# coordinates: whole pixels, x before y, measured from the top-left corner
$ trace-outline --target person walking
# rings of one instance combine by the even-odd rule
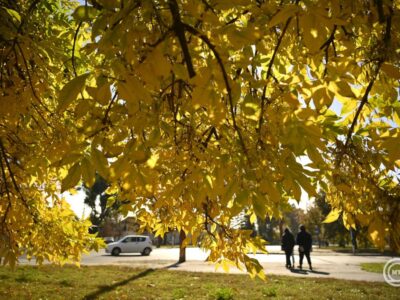
[[[297,235],[296,240],[296,242],[299,246],[299,259],[300,263],[299,268],[302,269],[302,267],[304,256],[306,256],[309,266],[310,270],[312,270],[312,266],[311,262],[310,253],[312,249],[312,239],[311,234],[307,232],[305,227],[306,226],[302,225],[300,227],[300,231]]]
[[[288,228],[286,228],[282,237],[281,243],[282,245],[282,249],[285,253],[286,257],[286,268],[290,268],[294,267],[294,260],[293,262],[293,266],[291,263],[291,257],[293,253],[293,249],[295,245],[295,242],[293,234],[292,234]]]

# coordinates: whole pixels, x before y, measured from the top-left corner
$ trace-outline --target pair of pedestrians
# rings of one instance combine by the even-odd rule
[[[299,268],[302,269],[302,267],[304,256],[306,256],[309,266],[310,270],[312,270],[312,266],[311,261],[310,254],[312,247],[312,238],[310,234],[306,230],[304,225],[300,225],[300,231],[297,235],[296,242],[293,235],[287,227],[282,237],[282,248],[285,252],[286,258],[286,268],[290,268],[294,267],[294,262],[293,249],[295,244],[299,245]],[[293,266],[291,260],[291,256],[293,256]]]

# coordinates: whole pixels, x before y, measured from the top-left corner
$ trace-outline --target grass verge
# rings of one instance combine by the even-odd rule
[[[386,249],[383,251],[379,249],[375,248],[360,248],[356,250],[357,255],[358,254],[376,254],[390,256],[398,256],[398,254],[393,251],[389,249]],[[320,249],[327,249],[335,252],[342,253],[347,253],[351,254],[353,251],[351,247],[344,247],[334,246],[331,246],[327,247],[323,247]]]
[[[159,269],[138,269],[116,266],[84,266],[80,268],[69,266],[59,267],[46,265],[41,267],[21,266],[14,271],[4,267],[0,267],[0,299],[216,299],[220,300],[243,299],[264,299],[268,298],[283,299],[356,299],[364,298],[373,299],[398,299],[399,290],[384,283],[370,283],[330,279],[308,278],[300,278],[281,276],[269,276],[266,282],[250,279],[248,275],[208,273],[198,273],[171,271]]]
[[[384,270],[386,263],[362,263],[361,265],[361,269],[369,272],[380,273],[382,274]],[[396,273],[398,274],[397,272],[400,272],[400,265],[397,263],[393,264],[393,263],[389,265],[388,265],[386,272],[390,271],[393,275],[396,270]]]
[[[361,263],[361,269],[369,272],[378,273],[383,273],[383,271],[385,263]]]

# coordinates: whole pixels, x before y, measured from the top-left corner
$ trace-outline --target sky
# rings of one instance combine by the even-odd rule
[[[68,192],[63,193],[63,195],[62,195],[70,205],[72,209],[78,217],[82,219],[86,218],[90,215],[91,209],[85,205],[84,206],[84,201],[85,195],[83,191],[77,191],[76,195],[72,195]]]

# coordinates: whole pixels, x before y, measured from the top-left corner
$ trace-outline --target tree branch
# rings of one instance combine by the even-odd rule
[[[208,144],[213,134],[215,137],[217,141],[219,138],[218,134],[215,127],[213,126],[212,126],[204,142],[202,142],[202,144],[206,149],[208,146]]]
[[[208,221],[209,220],[220,228],[221,228],[224,233],[228,238],[233,239],[232,235],[227,231],[226,226],[214,220],[214,218],[209,215],[208,210],[209,205],[210,201],[209,197],[207,195],[206,199],[206,203],[203,203],[203,207],[206,218],[206,225],[208,225]],[[208,226],[207,227],[207,232],[212,234],[212,235],[215,239],[215,235],[214,235],[208,230]]]
[[[111,100],[106,110],[105,115],[102,121],[103,125],[106,125],[109,113],[110,113],[111,108],[113,104],[117,98],[118,94],[119,93],[115,92],[114,95]],[[110,123],[111,125],[111,122]]]
[[[234,109],[232,94],[230,85],[227,72],[226,73],[225,67],[221,58],[215,47],[208,38],[208,37],[203,34],[196,29],[191,26],[187,24],[183,24],[187,31],[193,34],[202,40],[209,48],[213,53],[217,61],[223,75],[224,82],[227,90],[227,93],[230,106],[230,111],[234,128],[238,135],[240,144],[247,158],[247,150],[239,127],[237,124]]]
[[[356,124],[359,116],[364,106],[368,101],[369,94],[378,75],[382,62],[381,60],[378,64],[377,69],[375,72],[375,74],[369,83],[363,96],[361,100],[361,102],[357,110],[354,118],[347,134],[346,139],[344,146],[344,152],[348,146]],[[336,164],[340,165],[342,159],[343,153],[344,155],[343,151],[342,151],[339,157],[338,163]]]
[[[32,213],[29,206],[18,185],[16,181],[10,165],[7,159],[6,153],[2,140],[0,140],[0,151],[1,153],[6,166],[10,177],[12,182],[15,189],[19,195],[22,201],[22,202],[27,210],[31,215],[35,224],[36,223],[38,222],[36,215]]]
[[[2,223],[5,224],[9,210],[10,210],[12,203],[10,192],[8,186],[7,179],[4,166],[3,163],[3,156],[1,152],[0,153],[0,163],[2,174],[3,179],[6,192],[8,200],[8,204],[6,210],[4,214]],[[2,144],[1,140],[0,139],[0,144]],[[5,160],[6,160],[5,156],[4,159]]]
[[[325,48],[325,61],[324,78],[327,74],[327,70],[329,58],[328,52],[329,48],[329,45],[332,44],[335,55],[336,56],[335,44],[334,43],[335,34],[337,27],[337,25],[334,25],[334,27],[330,36],[320,47],[320,51],[321,50]]]
[[[270,61],[268,65],[266,77],[266,81],[267,80],[272,76],[274,78],[272,75],[272,69],[276,55],[277,55],[279,48],[282,42],[284,36],[293,17],[290,17],[286,22],[280,36],[279,36],[277,44],[274,49],[274,51]],[[264,86],[262,95],[261,100],[261,107],[259,120],[257,129],[259,134],[261,133],[261,129],[263,121],[263,117],[265,105],[266,96],[266,90],[267,86]],[[296,2],[296,4],[298,4],[298,0]]]
[[[71,56],[72,65],[75,78],[76,77],[77,77],[76,67],[75,60],[75,52],[77,36],[78,36],[80,28],[81,27],[83,22],[81,21],[80,21],[75,31],[73,42],[72,53],[72,58]]]
[[[173,27],[174,31],[177,36],[182,49],[183,54],[184,58],[190,78],[194,77],[196,74],[192,63],[192,59],[189,50],[185,36],[185,29],[184,25],[181,20],[179,11],[179,7],[177,1],[175,0],[169,0],[169,5],[170,9],[173,19]]]
[[[359,116],[364,106],[368,101],[369,94],[378,75],[381,67],[387,57],[388,53],[391,36],[391,30],[393,9],[389,9],[389,14],[386,18],[386,29],[383,38],[382,42],[383,42],[385,48],[382,49],[382,53],[380,53],[381,56],[378,61],[376,68],[375,73],[370,81],[364,94],[360,104],[356,112],[355,116],[348,132],[346,138],[343,151],[341,152],[338,160],[337,165],[340,165],[344,152],[348,146],[356,124]]]

